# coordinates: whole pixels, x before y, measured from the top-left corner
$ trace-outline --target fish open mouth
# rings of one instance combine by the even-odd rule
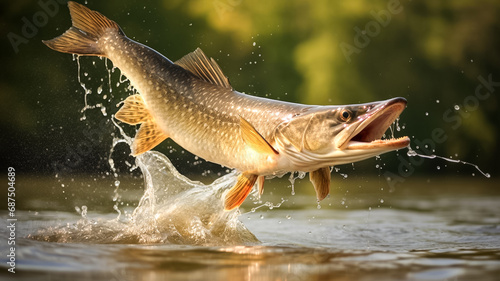
[[[394,150],[403,148],[409,145],[410,141],[409,137],[406,136],[398,138],[381,139],[387,130],[396,120],[405,108],[407,101],[403,98],[395,98],[375,106],[366,113],[359,117],[357,121],[349,126],[350,128],[349,132],[351,132],[349,136],[341,146],[345,149],[354,150],[378,149],[387,150]]]

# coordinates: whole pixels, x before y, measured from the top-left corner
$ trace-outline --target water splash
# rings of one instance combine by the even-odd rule
[[[179,173],[167,157],[159,152],[150,151],[136,157],[136,163],[143,173],[145,181],[144,194],[132,214],[127,215],[113,219],[91,219],[87,214],[74,224],[48,228],[30,237],[39,240],[57,242],[124,243],[133,243],[148,244],[155,243],[201,245],[231,245],[257,243],[257,239],[238,219],[240,210],[224,211],[223,196],[224,192],[236,182],[236,173],[230,173],[218,179],[209,185],[190,180]]]
[[[408,145],[408,150],[407,154],[409,157],[413,157],[418,156],[423,158],[434,159],[441,159],[450,162],[454,163],[458,163],[471,166],[478,170],[481,174],[487,178],[489,178],[492,176],[488,173],[484,172],[480,169],[478,165],[461,160],[457,159],[453,159],[433,154],[429,155],[420,154],[415,151],[409,146]]]
[[[291,183],[290,188],[291,186],[291,195],[295,195],[295,181],[298,179],[303,179],[306,175],[306,173],[304,172],[298,171],[296,172],[291,172],[289,178],[289,182]],[[295,176],[295,173],[297,173],[297,176]]]
[[[79,121],[83,121],[87,119],[86,112],[88,109],[92,109],[99,108],[102,115],[106,117],[107,113],[105,105],[102,103],[98,103],[94,105],[90,105],[88,100],[89,96],[93,93],[91,87],[87,87],[86,83],[82,80],[82,67],[80,61],[80,56],[73,53],[73,60],[77,62],[77,76],[78,82],[84,91],[84,107],[79,112],[83,114]],[[83,72],[83,75],[87,80],[88,83],[91,79],[88,72]],[[97,94],[101,94],[103,90],[103,83],[96,90]],[[108,97],[104,94],[103,98],[104,100]],[[96,66],[95,60],[91,63]],[[112,90],[110,86],[110,94]],[[107,60],[106,62],[106,68],[107,66]]]

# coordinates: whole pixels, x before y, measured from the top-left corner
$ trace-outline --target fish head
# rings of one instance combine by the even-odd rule
[[[382,139],[386,131],[395,121],[406,107],[406,100],[402,98],[394,98],[388,100],[363,104],[340,106],[323,106],[313,107],[296,116],[291,117],[277,126],[275,133],[275,138],[279,152],[287,156],[296,167],[304,171],[311,171],[321,167],[356,162],[387,152],[399,149],[408,146],[410,141],[408,137]]]

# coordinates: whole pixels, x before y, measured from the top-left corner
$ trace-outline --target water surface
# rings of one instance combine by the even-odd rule
[[[253,193],[239,211],[223,212],[222,195],[235,181],[235,174],[229,174],[208,185],[191,181],[177,173],[166,157],[151,151],[138,159],[145,182],[141,179],[122,180],[119,190],[115,190],[103,179],[75,178],[72,184],[61,187],[61,179],[20,179],[18,186],[16,274],[7,273],[7,244],[1,242],[2,279],[15,277],[15,280],[209,280],[442,280],[498,280],[500,273],[500,193],[494,181],[471,178],[408,179],[395,189],[390,189],[384,179],[351,176],[341,181],[335,171],[332,194],[317,206],[312,188],[308,182],[297,180],[293,189],[287,179],[267,180],[265,194],[260,200]],[[2,229],[0,240],[7,241],[8,233]],[[2,221],[7,221],[7,213],[2,212]]]

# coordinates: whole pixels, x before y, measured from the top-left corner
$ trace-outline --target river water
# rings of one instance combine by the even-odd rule
[[[294,181],[294,186],[286,179],[267,180],[264,196],[260,200],[254,192],[238,211],[224,212],[221,199],[224,192],[235,182],[236,174],[225,175],[209,185],[191,181],[177,173],[167,157],[157,152],[148,152],[138,158],[138,166],[143,173],[140,179],[122,180],[118,191],[103,183],[104,179],[72,179],[73,185],[54,186],[54,180],[18,177],[16,200],[15,273],[8,272],[10,247],[7,243],[10,233],[4,226],[0,232],[1,250],[0,280],[302,280],[500,280],[500,191],[494,179],[481,179],[473,177],[455,178],[408,179],[396,187],[390,188],[383,178],[342,177],[334,171],[331,195],[318,205],[312,188],[306,179]],[[8,212],[2,211],[0,220],[7,223]]]

